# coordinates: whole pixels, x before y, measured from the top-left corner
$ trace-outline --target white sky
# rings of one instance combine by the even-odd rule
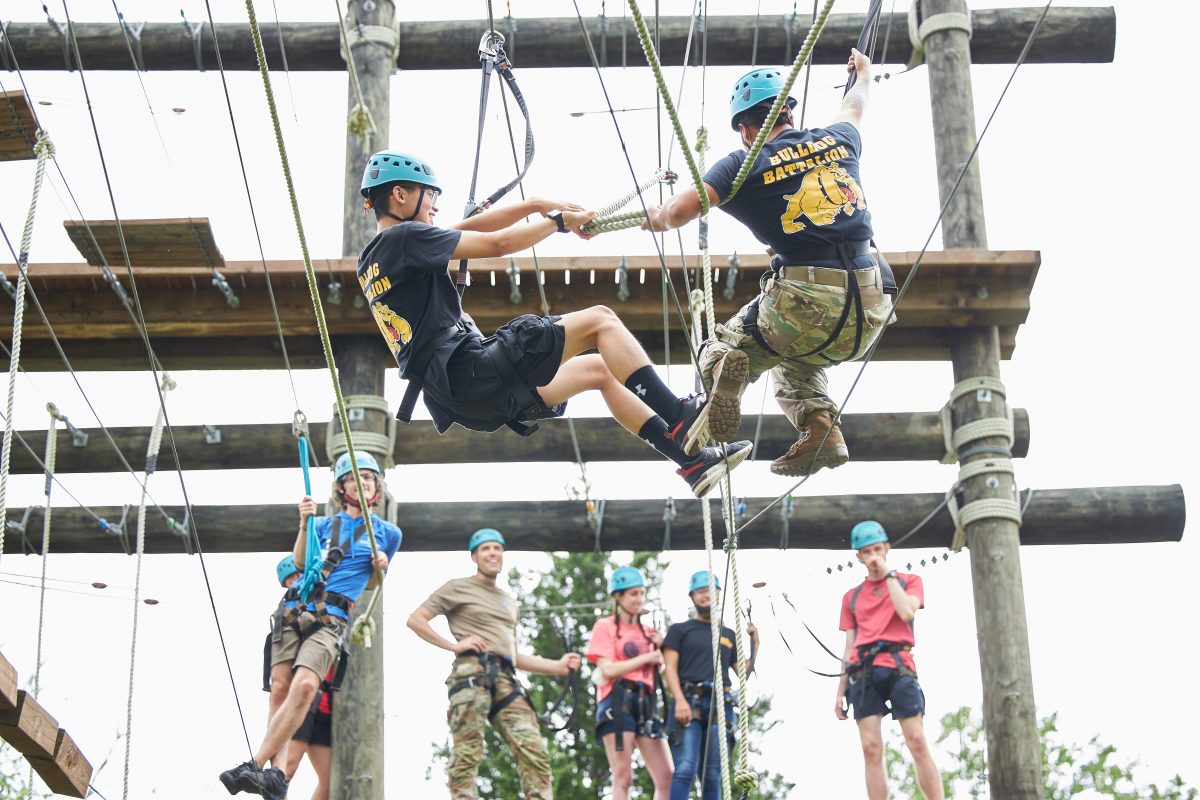
[[[1200,18],[1191,4],[1117,1],[1118,33],[1115,64],[1023,67],[980,152],[991,248],[1042,250],[1043,264],[1013,362],[1003,366],[1011,402],[1031,413],[1031,455],[1017,464],[1020,485],[1037,488],[1195,483],[1188,455],[1198,440],[1191,400],[1196,374],[1183,345],[1191,331],[1189,222],[1195,211],[1197,116],[1186,96],[1191,68],[1163,36],[1163,19],[1189,30]],[[1162,781],[1176,772],[1200,785],[1190,720],[1200,709],[1179,668],[1200,658],[1192,588],[1199,549],[1194,532],[1178,544],[1030,548],[1021,552],[1038,713],[1057,712],[1065,736],[1082,742],[1095,733],[1144,764],[1142,779]],[[144,594],[162,601],[140,614],[130,796],[187,799],[222,795],[215,775],[247,755],[196,558],[153,556],[143,563]],[[133,72],[88,74],[100,131],[121,217],[208,216],[227,259],[257,257],[217,72],[144,75],[170,154],[164,157]],[[48,593],[42,699],[96,764],[113,756],[94,783],[107,798],[119,797],[129,657],[133,560],[124,556],[50,556],[49,573],[63,590]],[[855,728],[832,718],[833,683],[802,672],[831,666],[788,611],[775,623],[762,596],[754,603],[765,643],[756,691],[773,693],[780,724],[765,740],[763,762],[797,783],[796,796],[862,796]],[[401,550],[387,585],[387,797],[442,796],[442,775],[426,780],[432,742],[443,740],[445,654],[418,641],[402,624],[409,611],[445,578],[469,573],[466,554],[406,554]],[[864,128],[863,176],[879,240],[886,250],[919,250],[938,212],[927,79],[923,70],[877,85]],[[605,108],[592,70],[521,71],[518,30],[517,73],[533,113],[539,155],[526,183],[532,192],[599,206],[626,191],[629,178],[607,114],[568,115]],[[313,257],[340,256],[345,75],[298,73],[275,81]],[[394,77],[391,146],[426,154],[445,181],[442,220],[456,217],[470,177],[478,74],[403,72]],[[964,553],[923,572],[928,590],[917,655],[932,720],[961,705],[981,706],[968,559]],[[265,698],[258,689],[262,636],[278,593],[272,570],[277,552],[206,558],[243,708],[255,743],[265,722]],[[212,375],[182,372],[168,403],[174,424],[282,422],[292,418],[291,394],[283,370]],[[77,74],[30,72],[26,76],[67,178],[89,218],[111,215]],[[535,464],[518,468],[399,467],[388,478],[401,499],[460,500],[465,485],[472,501],[563,498],[573,464]],[[268,258],[299,258],[257,74],[228,75]],[[823,572],[846,553],[745,551],[742,575],[789,594],[815,629],[835,642],[838,600],[855,578]],[[871,364],[848,411],[936,410],[953,384],[949,363]],[[944,491],[955,479],[953,466],[852,463],[806,484],[804,494]],[[10,555],[19,545],[10,535],[0,578],[0,601],[19,611],[0,631],[0,649],[27,680],[35,666],[37,592],[10,582],[40,572],[40,559]],[[185,473],[190,499],[197,504],[290,502],[300,495],[300,475],[293,470]],[[157,405],[147,372],[82,374],[82,383],[108,426],[150,425]],[[69,377],[38,373],[18,379],[17,427],[43,428],[48,399],[83,428],[96,425]],[[595,495],[610,498],[681,496],[681,487],[666,464],[590,464]],[[66,193],[55,175],[41,198],[31,260],[80,261],[62,228]],[[33,170],[29,162],[0,167],[0,217],[11,238],[20,237]],[[138,502],[130,475],[62,475],[81,502],[96,506]],[[591,241],[552,237],[542,254],[644,254],[652,251],[647,236],[632,230]],[[737,146],[724,123],[727,86],[739,68],[711,68],[707,76],[707,120],[715,146],[709,161]],[[654,170],[655,115],[637,111],[618,115],[640,176]],[[512,161],[497,101],[489,118],[481,187],[502,183]],[[648,70],[611,68],[604,75],[617,107],[654,106]],[[703,553],[675,553],[659,593],[673,619],[686,612],[686,575],[703,566]],[[839,68],[814,69],[808,121],[827,122],[838,105]],[[327,419],[333,393],[320,370],[296,373],[304,409],[313,420]],[[790,485],[759,463],[740,468],[733,483],[741,496],[774,496]],[[1000,65],[973,70],[977,117],[985,119],[1010,71]],[[717,213],[711,237],[713,253],[760,250],[744,228]],[[483,2],[402,5],[414,18],[480,17]],[[682,105],[689,139],[700,121],[700,70],[690,71]],[[15,475],[8,484],[13,507],[41,502],[41,478]],[[144,0],[121,3],[128,19],[176,20],[175,8]],[[287,19],[333,20],[332,3],[281,2]],[[182,500],[175,474],[153,477],[153,495],[164,505]],[[75,4],[75,21],[114,21],[108,3]],[[571,11],[560,3],[513,2],[517,17]],[[13,0],[4,14],[20,20],[42,20],[39,2]],[[548,563],[540,554],[513,553],[507,566],[537,570]],[[218,21],[244,20],[241,3],[218,0]],[[833,395],[844,396],[856,367],[834,370]],[[777,23],[792,4],[765,0],[761,10]],[[293,797],[305,797],[313,786],[305,767],[294,782]],[[572,402],[576,416],[601,414],[597,400]],[[687,369],[674,368],[669,382],[681,392],[691,383]],[[745,13],[747,4],[715,3],[711,13]],[[203,19],[204,3],[185,0],[188,19]],[[669,0],[663,14],[687,14],[691,3]],[[401,512],[400,525],[418,536],[421,524]],[[862,11],[864,0],[844,0],[836,11]],[[786,655],[777,627],[802,655]],[[389,374],[387,395],[398,402],[399,383]],[[750,390],[746,408],[756,412],[762,394]],[[793,542],[803,521],[803,501],[797,502]],[[5,90],[18,87],[15,74],[0,73]],[[642,58],[631,38],[630,63]]]

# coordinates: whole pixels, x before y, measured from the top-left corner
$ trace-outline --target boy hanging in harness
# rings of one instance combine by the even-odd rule
[[[307,520],[312,515],[322,548],[327,550],[320,579],[306,597],[300,597],[293,584],[276,614],[271,643],[270,688],[275,709],[254,759],[222,773],[219,778],[231,795],[242,791],[270,798],[285,798],[288,782],[280,766],[286,763],[288,741],[303,721],[324,678],[338,658],[352,607],[363,590],[374,587],[376,570],[385,570],[401,543],[401,530],[378,517],[373,510],[385,497],[381,468],[371,455],[359,451],[356,466],[345,453],[335,463],[332,501],[342,508],[334,517],[318,517],[316,503],[308,496],[299,503],[299,531],[292,556],[296,564],[306,563]],[[369,513],[380,553],[375,559],[365,535],[364,513]],[[351,472],[357,469],[368,497],[361,501]],[[268,760],[275,766],[265,770]]]
[[[913,623],[917,610],[924,607],[923,583],[919,576],[889,570],[885,559],[890,549],[885,529],[877,521],[869,520],[856,524],[851,532],[851,545],[868,571],[867,579],[844,595],[841,606],[840,628],[847,633],[842,673],[835,702],[836,718],[846,720],[845,699],[852,705],[863,749],[868,800],[885,800],[888,794],[883,758],[882,717],[889,712],[899,722],[908,748],[913,757],[920,789],[929,800],[943,800],[943,785],[928,746],[923,727],[925,701],[911,652],[915,643]]]
[[[741,426],[740,399],[748,383],[771,369],[778,403],[800,434],[798,441],[771,464],[771,472],[795,477],[842,465],[849,459],[846,443],[834,422],[838,409],[828,394],[825,367],[864,356],[890,318],[895,281],[888,264],[871,253],[872,226],[859,175],[860,125],[871,83],[869,59],[853,49],[848,68],[858,80],[846,95],[834,123],[825,128],[794,129],[790,112],[796,101],[790,97],[739,192],[720,208],[747,226],[774,256],[770,269],[760,280],[761,293],[724,324],[702,348],[699,367],[712,394],[692,430],[699,439],[730,440]],[[754,142],[785,82],[778,70],[759,67],[736,81],[730,107],[731,123],[747,149]],[[659,208],[652,209],[643,227],[663,231],[683,226],[701,214],[700,197],[694,189],[685,189]],[[715,207],[727,197],[747,154],[737,150],[717,162],[703,177],[709,201]]]
[[[743,441],[707,448],[699,438],[686,448],[681,446],[701,409],[699,398],[678,398],[659,377],[644,350],[611,309],[599,306],[555,316],[522,315],[484,338],[463,306],[450,271],[450,260],[501,257],[529,248],[555,233],[576,232],[596,215],[576,205],[534,198],[517,203],[493,207],[444,228],[433,224],[442,187],[427,162],[392,150],[373,154],[366,167],[360,192],[376,215],[378,232],[359,257],[358,280],[375,319],[405,379],[420,389],[440,434],[456,423],[476,431],[492,432],[506,425],[527,436],[539,420],[561,416],[568,398],[587,390],[599,390],[616,421],[674,463],[697,497],[703,497],[726,473],[750,455],[751,442]],[[410,390],[397,418],[408,420],[416,394]],[[544,217],[529,225],[523,220],[533,213]],[[594,348],[598,354],[579,355]]]

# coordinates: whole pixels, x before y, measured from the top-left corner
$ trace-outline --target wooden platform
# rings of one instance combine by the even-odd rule
[[[137,267],[178,267],[201,266],[210,272],[213,267],[223,267],[225,262],[215,242],[209,219],[201,217],[177,219],[121,220],[121,230],[131,263]],[[89,264],[93,266],[107,265],[114,268],[125,266],[125,257],[122,251],[116,222],[111,220],[66,220],[64,225],[69,237]]]
[[[205,265],[151,267],[136,263],[134,269],[152,343],[168,369],[279,369],[282,361],[261,261],[230,261],[221,269],[241,300],[234,310],[210,286],[211,270]],[[1041,261],[1037,251],[948,250],[926,253],[920,272],[875,357],[882,360],[945,360],[955,330],[975,326],[998,325],[1004,358],[1012,356],[1018,328],[1029,315],[1029,298]],[[31,282],[76,370],[141,369],[145,363],[144,347],[126,311],[92,265],[30,264]],[[601,304],[612,306],[658,364],[663,363],[662,284],[657,257],[628,257],[628,299],[618,299],[618,255],[540,259],[547,299],[554,314]],[[486,332],[521,314],[541,312],[531,259],[518,259],[520,300],[512,303],[507,258],[472,261],[472,281],[464,305]],[[315,369],[324,365],[301,261],[276,261],[268,263],[292,366]],[[354,258],[315,261],[325,299],[331,279],[341,282],[341,304],[325,303],[325,311],[333,337],[367,335],[377,340],[380,358],[390,359],[373,319],[360,301]],[[742,255],[732,299],[725,298],[727,255],[714,255],[713,262],[719,266],[716,317],[727,318],[758,292],[758,277],[769,264],[766,255]],[[22,367],[32,371],[65,369],[36,314],[26,318]],[[686,363],[689,357],[674,304],[670,306],[672,364]],[[683,275],[678,256],[667,259],[672,283],[681,303],[687,303]],[[916,252],[887,254],[900,281],[911,271]],[[11,324],[0,315],[0,337],[11,336]],[[15,265],[3,265],[5,274],[15,277]],[[122,280],[124,269],[113,269]]]
[[[38,127],[29,104],[28,99],[22,91],[10,91],[0,93],[0,162],[6,161],[27,160],[35,158],[33,147],[36,142],[36,132]]]

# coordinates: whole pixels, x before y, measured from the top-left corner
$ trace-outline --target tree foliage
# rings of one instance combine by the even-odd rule
[[[27,779],[28,773],[28,768],[23,758],[6,744],[0,741],[0,800],[33,800],[41,795],[35,794]]]
[[[567,649],[584,654],[593,624],[602,617],[611,615],[606,574],[618,565],[605,553],[551,554],[551,568],[543,573],[509,574],[510,589],[520,598],[522,615],[519,634],[522,650],[550,658],[559,658]],[[610,778],[604,749],[594,732],[595,689],[585,669],[577,684],[578,704],[576,719],[564,730],[548,735],[556,799],[561,800],[594,800],[607,794]],[[479,792],[483,799],[508,800],[521,796],[515,765],[502,740],[489,725],[485,733],[486,755],[479,771]],[[521,674],[539,714],[553,704],[563,690],[560,678]],[[647,606],[656,606],[663,564],[654,553],[639,553],[629,562],[645,574],[649,588]],[[759,789],[749,795],[749,800],[781,800],[788,797],[793,785],[764,769],[758,773]],[[769,729],[770,698],[761,698],[751,713],[751,753],[756,753],[753,739]],[[633,796],[652,797],[653,786],[636,753]],[[450,752],[449,742],[434,745],[434,760],[428,775],[443,775]],[[557,726],[564,722],[571,703],[569,694],[552,722]],[[649,618],[664,629],[670,621],[658,612]]]
[[[1178,774],[1161,787],[1157,784],[1139,785],[1133,773],[1139,761],[1120,758],[1114,746],[1103,743],[1097,735],[1083,745],[1066,742],[1058,732],[1057,712],[1041,719],[1038,726],[1041,745],[1043,780],[1046,800],[1068,800],[1081,796],[1122,800],[1197,800],[1198,790],[1187,786]],[[968,706],[943,715],[938,743],[949,743],[955,758],[956,768],[942,772],[946,798],[989,798],[986,750],[986,735],[982,720],[976,717]],[[911,758],[894,743],[888,741],[885,758],[889,782],[896,796],[925,800],[918,787]]]

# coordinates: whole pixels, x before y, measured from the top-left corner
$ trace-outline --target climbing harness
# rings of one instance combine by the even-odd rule
[[[276,631],[276,641],[280,641],[284,627],[293,626],[302,639],[308,637],[320,627],[325,626],[340,634],[345,624],[345,620],[329,613],[328,606],[340,609],[348,618],[356,605],[353,599],[339,593],[327,590],[326,585],[332,573],[367,531],[365,520],[361,530],[352,538],[346,547],[342,533],[342,516],[338,514],[331,518],[330,543],[320,564],[317,578],[308,592],[303,592],[298,585],[289,590],[283,599],[300,601],[283,613]],[[298,621],[308,605],[312,605],[316,621],[304,629],[300,629]]]
[[[655,684],[651,685],[625,678],[619,678],[613,681],[609,696],[611,701],[603,716],[597,722],[597,730],[608,722],[614,724],[617,735],[613,738],[615,749],[619,752],[624,750],[624,736],[622,735],[621,722],[625,716],[632,716],[635,722],[634,736],[638,737],[665,738],[662,728],[662,719],[659,714],[659,700],[661,688],[661,675],[655,671]],[[655,723],[658,723],[659,730],[655,731]]]
[[[562,680],[562,688],[556,699],[547,705],[546,709],[539,717],[539,721],[549,732],[554,733],[570,728],[574,723],[578,715],[579,699],[579,671],[572,668]],[[553,620],[557,634],[565,653],[571,652],[574,627],[571,620],[568,618],[563,620]],[[554,719],[569,695],[570,703],[568,714],[561,724],[555,724]]]
[[[447,693],[450,698],[462,691],[475,688],[485,688],[491,697],[488,718],[490,722],[496,715],[519,698],[525,698],[532,710],[532,704],[525,689],[517,678],[512,660],[506,657],[488,653],[482,654],[470,651],[459,657],[471,656],[477,658],[484,672],[478,675],[473,675],[454,684]],[[501,673],[507,676],[516,688],[501,697],[496,696],[497,680]]]

